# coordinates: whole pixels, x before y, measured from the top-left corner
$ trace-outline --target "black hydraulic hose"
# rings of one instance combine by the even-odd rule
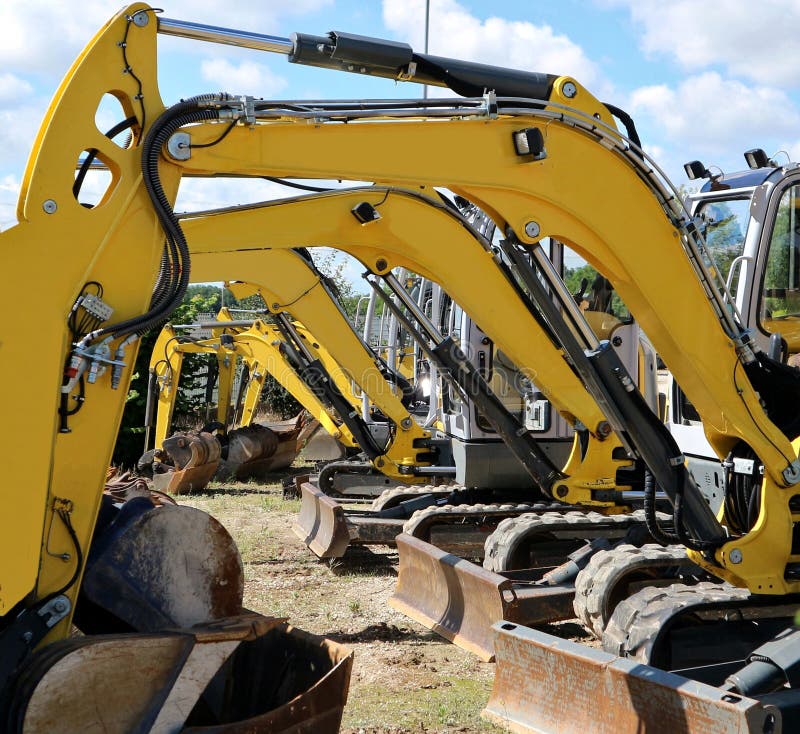
[[[626,130],[628,139],[641,149],[641,142],[634,122],[631,116],[626,112],[620,108],[608,103],[604,103],[605,107],[622,122]]]
[[[651,536],[660,544],[666,546],[678,542],[678,537],[664,531],[658,523],[656,512],[656,488],[654,476],[648,469],[645,469],[644,478],[644,498],[643,503],[646,527]]]
[[[156,285],[149,311],[145,314],[131,318],[102,330],[96,336],[112,333],[115,337],[136,332],[140,334],[163,323],[180,303],[188,287],[190,276],[190,259],[189,248],[179,222],[162,187],[158,170],[159,158],[163,147],[174,133],[182,126],[204,121],[218,119],[218,111],[210,109],[198,109],[198,99],[194,98],[178,104],[165,111],[149,130],[143,142],[142,165],[144,184],[152,202],[157,216],[166,236],[165,255],[162,259],[162,272]]]
[[[73,185],[73,195],[77,198],[81,189],[86,176],[91,167],[91,165],[97,156],[98,150],[94,148],[87,150],[87,155],[82,164],[75,178]],[[108,130],[105,134],[106,137],[113,140],[119,133],[132,127],[137,121],[136,116],[130,116]]]

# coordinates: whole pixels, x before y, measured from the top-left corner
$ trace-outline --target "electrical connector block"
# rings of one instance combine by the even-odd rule
[[[99,297],[93,294],[87,293],[82,298],[79,305],[88,313],[102,322],[108,321],[111,317],[114,309],[110,305],[106,303]]]

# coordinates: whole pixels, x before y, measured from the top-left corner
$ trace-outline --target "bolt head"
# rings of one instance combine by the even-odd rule
[[[577,93],[577,88],[575,84],[571,82],[566,82],[562,88],[562,92],[564,96],[571,99],[575,97]]]
[[[57,204],[53,199],[49,199],[44,201],[42,206],[44,211],[48,214],[54,214],[57,210]]]
[[[134,13],[131,19],[134,25],[138,27],[144,27],[148,25],[149,21],[149,16],[148,12],[143,11],[139,11]]]
[[[741,549],[735,548],[730,552],[729,557],[731,563],[736,564],[740,564],[743,559],[743,555]]]
[[[607,438],[611,434],[612,430],[610,424],[606,421],[601,421],[598,425],[596,431],[597,435],[601,438]]]
[[[524,229],[526,235],[531,238],[535,238],[539,236],[540,232],[540,227],[537,222],[531,221],[526,223]]]

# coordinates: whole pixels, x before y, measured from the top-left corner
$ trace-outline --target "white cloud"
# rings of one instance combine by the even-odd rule
[[[4,230],[16,223],[16,209],[20,186],[20,181],[9,175],[8,175],[0,179],[0,230]]]
[[[429,39],[429,53],[530,71],[572,76],[596,94],[607,88],[596,65],[587,57],[582,48],[565,35],[556,33],[549,25],[538,25],[525,21],[512,21],[496,16],[481,19],[472,14],[455,0],[441,0],[431,3]],[[419,52],[424,51],[424,34],[425,0],[383,0],[383,16],[385,25],[395,33],[398,39],[408,42]]]
[[[675,60],[686,70],[693,71],[720,64],[731,74],[774,86],[796,86],[800,84],[800,46],[797,42],[797,29],[800,24],[800,4],[795,0],[762,0],[756,4],[733,0],[718,0],[700,3],[695,0],[673,0],[668,3],[652,0],[623,0],[614,4],[627,6],[634,22],[642,28],[641,49],[649,54],[666,56]]]
[[[629,106],[632,112],[649,115],[657,121],[670,139],[690,141],[710,150],[727,149],[732,140],[766,134],[772,137],[784,137],[793,133],[800,127],[800,114],[786,94],[780,90],[762,86],[750,87],[736,80],[724,79],[714,71],[683,79],[675,88],[665,85],[643,87],[633,92]]]
[[[201,67],[201,72],[203,79],[235,94],[248,94],[267,98],[275,95],[286,87],[288,83],[286,79],[276,74],[263,65],[248,61],[237,64],[222,58],[203,60]]]
[[[699,157],[708,165],[714,163],[727,170],[743,168],[742,152],[753,147],[763,147],[771,153],[781,141],[793,139],[800,126],[800,113],[783,91],[763,86],[748,86],[739,81],[724,78],[715,71],[683,79],[677,86],[657,85],[639,88],[631,94],[628,108],[638,121],[643,140],[656,140],[661,153],[668,151],[667,161],[656,159],[670,169],[680,156],[680,162]]]
[[[209,179],[199,178],[182,178],[175,206],[175,212],[193,212],[223,207],[240,205],[292,196],[292,191],[276,183],[260,179],[214,178]]]
[[[21,97],[30,95],[33,91],[33,87],[26,81],[10,73],[0,73],[0,108],[7,104],[15,106],[19,104]]]

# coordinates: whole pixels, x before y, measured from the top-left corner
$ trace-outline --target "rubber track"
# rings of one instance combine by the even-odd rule
[[[703,582],[692,586],[677,584],[666,587],[647,587],[621,602],[615,610],[604,632],[602,640],[604,650],[615,655],[627,657],[645,664],[649,664],[653,647],[660,632],[674,615],[689,608],[732,601],[745,602],[751,597],[749,590],[735,587],[725,583]]]
[[[655,544],[649,544],[639,547],[629,544],[623,544],[612,549],[595,553],[585,568],[580,571],[576,579],[573,605],[576,616],[586,629],[600,640],[613,610],[609,609],[610,601],[618,584],[622,582],[627,575],[644,569],[657,568],[669,568],[677,566],[694,566],[687,556],[685,547],[681,545],[673,545],[666,547]],[[707,575],[698,567],[696,567],[698,574]]]
[[[389,506],[393,506],[407,499],[411,499],[420,495],[432,493],[445,494],[464,488],[463,485],[401,485],[396,487],[384,490],[380,495],[374,498],[370,509],[374,511],[379,511]]]
[[[415,531],[422,525],[433,525],[436,517],[442,518],[449,524],[454,524],[461,519],[465,520],[493,515],[523,514],[539,511],[553,510],[556,505],[542,502],[543,503],[511,503],[447,505],[436,507],[425,508],[414,513],[404,524],[403,532],[415,536]]]
[[[573,506],[567,506],[565,512],[555,512],[544,514],[525,514],[502,521],[497,528],[485,541],[484,568],[498,573],[512,569],[512,559],[524,542],[542,533],[570,530],[580,531],[596,529],[599,524],[608,528],[625,529],[638,523],[645,524],[644,511],[640,510],[628,514],[604,515],[595,511],[582,511]],[[662,523],[670,521],[668,516],[659,513],[659,519]]]

